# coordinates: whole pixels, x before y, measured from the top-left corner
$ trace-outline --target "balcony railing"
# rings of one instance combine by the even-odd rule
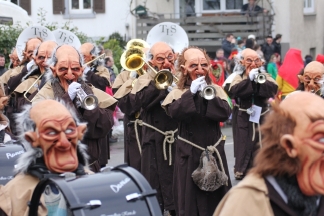
[[[240,36],[241,38],[248,37],[248,35],[253,34],[261,41],[263,41],[264,37],[271,34],[271,29],[273,17],[272,15],[264,14],[260,14],[252,17],[243,15],[239,13],[223,13],[221,14],[204,14],[201,16],[192,16],[181,18],[163,18],[166,16],[161,15],[158,17],[137,19],[137,26],[136,33],[137,37],[145,40],[148,33],[152,27],[161,22],[171,22],[179,24],[187,33],[190,45],[203,47],[209,51],[215,51],[215,48],[221,46],[222,41],[227,33],[233,33],[236,37]]]

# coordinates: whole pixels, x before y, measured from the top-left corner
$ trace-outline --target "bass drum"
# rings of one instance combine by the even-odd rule
[[[0,185],[4,185],[14,177],[14,169],[18,158],[20,154],[24,153],[25,151],[23,146],[19,144],[11,144],[13,143],[7,144],[8,143],[5,144],[0,146]]]
[[[99,173],[77,177],[58,177],[46,179],[39,182],[34,191],[30,205],[29,216],[37,215],[41,195],[44,194],[44,198],[49,215],[55,215],[59,212],[61,212],[59,215],[73,215],[78,216],[84,215],[99,216],[124,216],[128,215],[153,216],[162,215],[156,196],[156,190],[152,189],[144,177],[135,169],[124,165],[120,165],[106,172]],[[58,201],[57,197],[53,199],[58,203],[59,210],[53,210],[53,202],[46,202],[50,190],[57,194],[61,193],[64,197],[64,201]],[[61,209],[66,209],[65,213],[63,214]]]

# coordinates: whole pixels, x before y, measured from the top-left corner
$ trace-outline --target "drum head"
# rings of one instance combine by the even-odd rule
[[[25,151],[22,145],[16,144],[6,144],[0,146],[0,185],[4,185],[13,178],[14,174],[14,170],[16,163],[17,160],[20,154],[24,153]]]
[[[100,173],[73,178],[69,180],[59,178],[51,179],[44,183],[44,181],[39,183],[34,192],[29,215],[32,215],[35,207],[35,203],[39,203],[40,194],[44,194],[45,204],[48,210],[52,213],[59,212],[65,209],[68,214],[77,215],[98,215],[103,216],[114,215],[162,215],[155,195],[156,191],[151,189],[144,177],[138,178],[139,173],[133,168],[127,167],[125,171],[116,169],[109,172]],[[36,193],[39,200],[37,201],[33,200]],[[38,191],[41,184],[43,184],[40,191]]]

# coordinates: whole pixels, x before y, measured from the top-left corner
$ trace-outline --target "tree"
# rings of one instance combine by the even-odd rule
[[[114,59],[114,63],[116,67],[120,70],[122,68],[120,62],[120,58],[123,52],[123,48],[120,46],[120,42],[116,39],[110,39],[102,44],[104,48],[104,49],[108,49],[112,51]]]
[[[21,24],[14,25],[11,24],[7,25],[0,25],[0,53],[4,54],[6,59],[6,65],[9,65],[9,60],[10,62],[9,55],[13,47],[15,47],[16,43],[17,40],[20,34],[23,30],[23,28],[19,25]]]
[[[116,39],[118,42],[120,46],[121,47],[125,47],[127,43],[126,42],[122,36],[119,34],[121,33],[116,32],[112,33],[108,38],[108,42],[110,39]]]

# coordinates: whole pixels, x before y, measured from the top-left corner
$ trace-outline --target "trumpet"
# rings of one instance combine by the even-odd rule
[[[94,95],[90,94],[86,94],[82,88],[79,88],[77,92],[77,95],[78,105],[87,110],[91,110],[95,109],[98,105],[98,98]]]
[[[93,59],[94,60],[89,61],[82,66],[84,66],[88,65],[93,62],[97,60],[104,60],[106,56],[106,53],[104,53],[100,55]]]
[[[124,52],[121,58],[121,62],[123,67],[127,70],[132,71],[136,71],[140,73],[139,70],[142,69],[145,64],[156,74],[154,78],[155,84],[158,89],[165,89],[172,84],[174,77],[172,73],[168,70],[164,69],[157,72],[150,64],[145,61],[145,55],[141,48],[139,47],[134,46]]]
[[[204,87],[200,93],[200,96],[207,100],[211,100],[216,97],[216,89],[215,87],[211,85],[208,85]]]
[[[260,73],[256,75],[254,79],[255,82],[261,84],[265,83],[266,81],[266,76],[264,74],[260,74]]]
[[[95,109],[98,105],[98,99],[95,95],[91,94],[88,95],[81,87],[77,89],[77,92],[76,97],[77,101],[76,103],[78,107],[81,107],[87,110],[91,110]],[[71,80],[67,80],[67,81],[70,85],[72,82]]]

